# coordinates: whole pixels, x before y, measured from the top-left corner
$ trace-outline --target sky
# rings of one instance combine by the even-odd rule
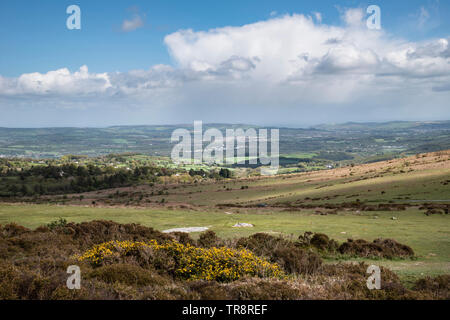
[[[324,123],[355,121],[430,120],[450,120],[450,1],[443,0],[305,1],[252,1],[248,0],[208,1],[199,0],[129,1],[1,0],[0,8],[0,127],[39,127],[133,125],[191,123],[195,120],[206,122],[219,122],[298,127]],[[81,29],[68,29],[66,22],[71,15],[65,11],[71,4],[80,7]],[[369,28],[367,21],[373,13],[366,13],[370,4],[380,7],[380,28]]]

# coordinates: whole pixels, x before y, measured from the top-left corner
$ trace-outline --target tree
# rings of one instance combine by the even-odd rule
[[[220,168],[219,175],[224,178],[229,178],[231,177],[231,173],[229,169],[222,168],[221,170]]]

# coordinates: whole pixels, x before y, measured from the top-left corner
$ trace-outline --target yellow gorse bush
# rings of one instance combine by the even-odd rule
[[[154,240],[147,242],[117,241],[112,241],[100,244],[95,246],[81,255],[77,257],[79,261],[88,261],[95,265],[102,265],[106,258],[118,258],[131,255],[136,254],[141,250],[151,250],[156,253],[163,253],[172,258],[175,262],[175,275],[185,279],[194,280],[201,279],[205,280],[228,281],[236,280],[245,275],[263,277],[281,277],[284,275],[279,265],[267,261],[255,255],[247,249],[242,249],[238,250],[225,247],[204,249],[196,247],[189,244],[184,245],[176,241],[172,241],[163,244],[159,244]]]

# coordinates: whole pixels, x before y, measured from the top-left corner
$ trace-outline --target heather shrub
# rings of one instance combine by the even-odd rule
[[[301,298],[301,292],[287,281],[272,279],[244,279],[246,280],[231,284],[228,288],[233,299],[244,300],[295,300]]]
[[[18,287],[18,283],[20,278],[20,274],[14,266],[10,265],[0,265],[0,300],[4,300],[17,299],[18,297],[16,293]]]
[[[236,246],[239,247],[243,247],[248,249],[260,256],[270,256],[274,248],[281,246],[290,246],[290,244],[287,240],[277,237],[272,236],[264,233],[258,233],[247,237],[238,239]]]
[[[196,281],[192,281],[188,283],[189,289],[194,292],[198,299],[207,300],[215,300],[234,299],[230,294],[228,287],[224,286],[220,283],[213,281],[198,280]]]
[[[444,214],[444,210],[436,209],[430,209],[426,211],[425,214],[425,215],[430,216],[428,215],[440,214],[440,215]]]
[[[274,249],[272,255],[272,260],[281,266],[287,273],[296,274],[311,274],[318,270],[322,263],[321,258],[315,253],[311,251],[307,251],[297,247],[294,246],[290,247],[279,247]]]
[[[338,244],[335,240],[331,239],[326,235],[321,233],[314,233],[310,240],[310,245],[316,248],[320,251],[330,252],[332,253],[336,251],[339,245]]]
[[[182,244],[185,245],[189,244],[194,246],[196,244],[195,240],[190,237],[189,233],[183,232],[171,232],[170,235],[172,238],[173,239]]]
[[[217,247],[221,245],[221,240],[219,239],[214,231],[209,230],[201,234],[198,240],[197,241],[198,246],[205,248]]]
[[[0,225],[0,236],[4,238],[8,238],[18,236],[25,233],[32,231],[22,226],[20,226],[14,223],[4,225]]]
[[[311,239],[311,244],[319,249],[324,250],[328,248],[328,245],[330,241],[329,237],[327,235],[319,233],[315,233]]]
[[[400,299],[422,299],[425,297],[419,293],[408,290],[402,285],[398,277],[395,273],[384,267],[380,267],[381,271],[381,290],[369,290],[366,285],[366,281],[368,276],[366,272],[369,265],[362,262],[358,264],[354,263],[341,263],[330,265],[324,265],[321,271],[322,275],[326,276],[327,281],[333,278],[333,282],[327,285],[327,292],[328,298],[337,299],[379,299],[383,300]]]
[[[274,237],[263,233],[258,233],[246,238],[241,238],[237,241],[236,246],[246,248],[258,255],[268,258],[271,262],[279,264],[283,268],[286,273],[311,274],[318,270],[322,262],[321,258],[314,252],[303,249],[299,247],[293,242],[278,237]]]
[[[306,248],[314,248],[322,254],[332,254],[336,253],[337,249],[338,249],[339,245],[335,240],[331,239],[326,235],[321,233],[306,232],[298,237],[298,243],[301,247]]]
[[[441,275],[434,277],[428,277],[417,280],[413,288],[413,289],[424,293],[428,293],[432,298],[437,299],[441,299],[450,300],[450,275]]]
[[[363,257],[370,257],[387,258],[391,259],[397,257],[403,258],[410,257],[414,257],[414,251],[409,246],[399,243],[392,239],[377,239],[372,242],[371,243],[365,240],[361,239],[356,240],[348,239],[348,241],[342,244],[338,249],[341,254]]]
[[[159,241],[167,241],[173,238],[172,237],[161,232],[157,231],[152,228],[146,227],[136,224],[121,224],[111,221],[98,220],[100,221],[83,222],[79,224],[69,223],[63,227],[57,228],[54,230],[61,234],[66,234],[70,235],[72,239],[84,246],[89,247],[93,245],[114,240],[119,240],[142,241],[153,239]]]
[[[88,273],[86,277],[88,278],[94,278],[102,281],[106,283],[113,283],[117,282],[129,285],[141,286],[152,285],[156,284],[159,285],[167,285],[169,281],[154,271],[147,269],[131,264],[114,264],[112,265],[108,265],[97,268]]]

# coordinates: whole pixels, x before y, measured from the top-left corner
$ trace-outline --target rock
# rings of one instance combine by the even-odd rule
[[[209,229],[209,227],[186,227],[182,228],[175,228],[162,231],[164,233],[181,232],[187,233],[194,232],[203,232]]]
[[[233,226],[234,227],[254,227],[254,225],[247,223],[238,223]]]

